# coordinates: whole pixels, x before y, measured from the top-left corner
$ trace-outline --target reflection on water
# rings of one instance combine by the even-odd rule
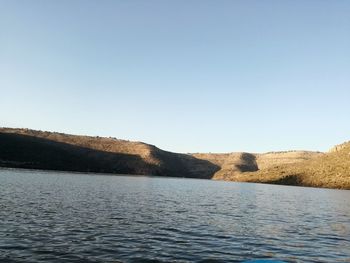
[[[77,174],[13,170],[0,170],[0,261],[9,262],[170,262],[239,262],[249,259],[278,259],[290,262],[350,262],[350,191],[267,185],[234,183],[203,180]]]

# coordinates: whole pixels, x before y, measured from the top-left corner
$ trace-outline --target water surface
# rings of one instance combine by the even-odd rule
[[[247,259],[278,259],[290,262],[350,262],[350,191],[212,181],[204,180],[81,174],[16,170],[0,170],[0,261],[10,262],[240,262]]]

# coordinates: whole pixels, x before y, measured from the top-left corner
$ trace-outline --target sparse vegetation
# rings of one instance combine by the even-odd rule
[[[332,151],[322,155],[296,163],[292,163],[280,165],[277,165],[260,170],[255,173],[246,173],[242,174],[237,178],[233,178],[241,181],[285,184],[284,181],[290,181],[290,178],[294,178],[294,185],[298,185],[318,187],[338,188],[345,189],[350,189],[350,143],[346,143],[339,147],[337,151],[332,150]]]
[[[210,153],[181,154],[164,151],[154,146],[140,142],[132,142],[111,137],[107,138],[97,136],[93,137],[72,135],[54,132],[47,132],[23,129],[0,128],[0,166],[9,167],[91,172],[118,173],[201,178],[221,180],[253,182],[321,187],[350,189],[350,142],[336,146],[328,153],[296,151],[271,152],[263,154],[241,153],[214,154]]]
[[[164,151],[154,146],[139,142],[131,142],[124,140],[117,140],[109,138],[99,137],[81,136],[58,133],[46,132],[24,129],[0,128],[0,166],[9,167],[73,171],[88,172],[120,173],[124,174],[168,176],[200,178],[211,178],[212,174],[220,168],[207,161],[197,159],[189,155],[173,153]]]

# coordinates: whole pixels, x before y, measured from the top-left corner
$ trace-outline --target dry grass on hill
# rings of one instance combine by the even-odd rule
[[[22,129],[0,128],[0,166],[7,167],[27,168],[57,170],[89,172],[119,173],[141,175],[149,175],[182,177],[201,178],[210,179],[215,172],[219,169],[216,165],[204,160],[197,159],[190,155],[173,153],[162,150],[154,146],[140,142],[134,142],[112,138],[72,135],[60,133]]]
[[[350,189],[350,143],[343,144],[341,148],[338,147],[339,150],[333,151],[327,153],[311,159],[296,163],[277,165],[260,170],[254,173],[244,173],[230,179],[239,181],[254,182],[297,185],[317,187],[335,188],[346,189]]]
[[[350,189],[350,142],[335,147],[328,153],[297,151],[273,152],[263,154],[241,153],[207,154],[203,153],[191,154],[182,154],[165,151],[154,146],[140,142],[133,142],[111,138],[72,135],[54,132],[48,132],[25,129],[0,128],[0,166],[9,167],[43,169],[88,172],[97,172],[151,175],[184,177],[236,181],[269,183]]]
[[[254,154],[246,153],[229,153],[227,154],[193,154],[194,157],[205,160],[209,161],[219,166],[221,168],[213,175],[212,179],[219,180],[230,180],[233,174],[238,174],[249,171],[253,172],[258,170],[258,166],[256,162],[256,157]]]

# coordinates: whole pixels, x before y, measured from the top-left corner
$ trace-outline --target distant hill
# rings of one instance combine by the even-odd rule
[[[207,161],[198,159],[189,155],[173,153],[161,150],[154,146],[140,142],[133,142],[111,138],[71,135],[53,132],[47,132],[24,129],[20,129],[0,128],[0,166],[7,167],[40,169],[87,172],[144,175],[170,176],[177,177],[203,178],[208,179],[212,177],[212,174],[220,168],[213,164]]]
[[[236,181],[255,182],[283,184],[331,188],[350,189],[350,142],[332,148],[330,152],[321,155],[314,158],[308,159],[301,162],[285,164],[276,164],[253,173],[246,173],[231,177],[230,180]]]
[[[350,189],[350,142],[334,147],[332,151],[325,153],[306,151],[296,151],[274,152],[261,154],[237,152],[233,153],[213,154],[209,153],[183,154],[168,152],[151,145],[140,142],[134,142],[112,138],[72,135],[54,132],[49,132],[26,129],[0,128],[0,167],[6,167],[55,170],[102,173],[163,176],[197,178],[236,181],[297,185]]]

